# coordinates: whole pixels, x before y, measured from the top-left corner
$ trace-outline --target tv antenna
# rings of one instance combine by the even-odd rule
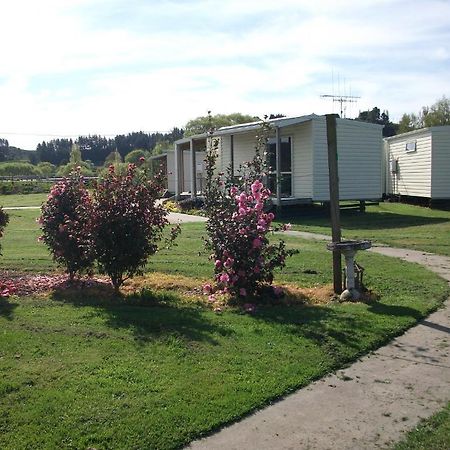
[[[322,94],[324,95],[320,95],[321,98],[332,98],[333,102],[338,102],[340,105],[340,118],[344,117],[344,103],[356,103],[357,99],[361,98],[360,96],[346,95]]]

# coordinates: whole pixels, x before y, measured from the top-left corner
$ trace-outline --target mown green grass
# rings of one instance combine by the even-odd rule
[[[0,195],[0,206],[5,207],[10,207],[33,206],[41,206],[42,203],[46,201],[48,194],[46,193],[39,193],[35,194],[28,194],[24,195],[22,194]]]
[[[314,306],[262,306],[253,316],[234,310],[225,310],[220,316],[201,304],[182,301],[180,291],[146,291],[141,298],[125,298],[114,300],[102,291],[60,292],[48,298],[13,298],[0,302],[0,448],[176,448],[285,394],[314,380],[388,341],[439,305],[448,292],[447,283],[419,266],[364,252],[359,260],[366,268],[366,283],[380,298],[379,302]],[[2,268],[30,269],[34,271],[55,269],[43,245],[36,241],[38,230],[35,211],[14,211],[4,239],[4,257],[0,259]],[[212,264],[202,252],[203,224],[185,224],[177,247],[162,251],[153,257],[148,270],[188,276],[199,284],[212,275]],[[288,245],[301,251],[289,261],[285,270],[277,275],[276,282],[288,282],[301,286],[320,286],[331,282],[331,259],[323,244],[288,237]]]
[[[450,404],[448,404],[446,408],[440,412],[428,419],[423,421],[416,429],[408,434],[405,440],[397,444],[392,450],[448,450],[450,447]]]
[[[341,211],[341,217],[342,233],[344,238],[370,239],[378,243],[382,243],[397,247],[410,248],[450,256],[450,211],[445,211],[410,205],[395,203],[380,203],[379,206],[368,206],[365,214],[354,211]],[[287,210],[284,216],[280,220],[292,223],[293,229],[326,234],[331,234],[329,216],[325,212],[320,212],[316,209],[297,208]]]

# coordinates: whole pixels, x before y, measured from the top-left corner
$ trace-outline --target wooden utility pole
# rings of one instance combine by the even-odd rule
[[[337,141],[336,124],[336,114],[326,114],[327,133],[328,153],[329,181],[330,207],[330,211],[332,230],[332,242],[336,243],[341,241],[340,215],[339,202],[339,189],[338,166]],[[337,294],[341,294],[342,290],[342,280],[341,255],[339,251],[333,250],[333,278],[334,292]]]

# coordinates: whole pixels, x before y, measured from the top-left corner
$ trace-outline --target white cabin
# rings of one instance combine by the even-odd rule
[[[268,143],[268,150],[269,163],[272,169],[268,177],[268,184],[273,192],[276,185],[276,173],[281,173],[281,195],[282,203],[306,203],[316,201],[329,201],[329,185],[326,116],[313,115],[268,120],[272,127],[273,135]],[[376,200],[382,198],[382,126],[358,121],[336,118],[337,132],[338,161],[340,200]],[[235,173],[241,164],[253,158],[257,134],[260,130],[261,122],[244,124],[221,128],[213,134],[219,139],[219,148],[218,171],[224,171],[231,165]],[[191,174],[195,169],[198,151],[206,148],[206,135],[198,135],[179,140],[175,144],[175,153],[178,157],[178,170],[174,170],[178,177],[175,188],[176,195],[180,194],[184,186],[181,156],[186,150],[190,151]],[[277,132],[280,139],[280,167],[278,171],[276,166],[275,149]],[[191,192],[198,192],[195,183],[190,188]]]
[[[389,195],[396,195],[408,197],[420,197],[438,200],[450,199],[450,126],[437,126],[416,130],[384,139],[384,143],[386,175],[385,184],[385,193]]]

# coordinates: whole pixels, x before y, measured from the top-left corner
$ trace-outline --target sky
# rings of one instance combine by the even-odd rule
[[[21,148],[34,149],[38,143],[52,138],[94,134],[110,136],[135,131],[167,131],[211,110],[213,114],[239,112],[256,116],[279,113],[291,116],[339,112],[339,105],[320,94],[358,95],[357,103],[346,103],[346,117],[356,117],[360,111],[378,107],[389,112],[391,120],[398,121],[404,112],[418,112],[422,106],[432,104],[444,95],[450,98],[450,0],[314,0],[13,0],[0,0],[0,137]]]

